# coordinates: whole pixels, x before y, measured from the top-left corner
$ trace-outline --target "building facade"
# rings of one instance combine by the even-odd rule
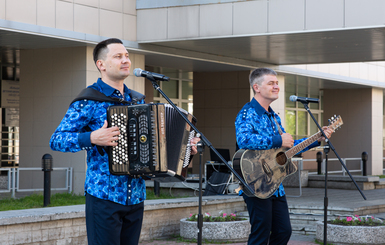
[[[179,106],[191,111],[198,119],[197,126],[216,148],[229,148],[232,155],[235,151],[235,138],[234,119],[239,109],[253,97],[248,82],[249,72],[258,67],[270,67],[278,72],[281,90],[280,99],[274,102],[273,107],[285,123],[285,128],[297,138],[312,135],[317,129],[302,106],[289,100],[290,95],[319,98],[321,103],[310,107],[321,125],[327,125],[327,119],[336,114],[343,118],[345,124],[331,139],[340,157],[360,157],[365,150],[369,154],[368,174],[379,175],[383,173],[383,117],[384,113],[383,92],[385,85],[384,11],[385,3],[380,0],[361,1],[357,0],[291,0],[220,1],[206,0],[183,1],[177,0],[162,1],[150,0],[0,0],[0,40],[2,92],[2,164],[17,164],[21,167],[41,167],[41,156],[47,153],[52,154],[55,167],[74,167],[73,185],[75,193],[82,193],[86,167],[85,152],[71,153],[52,152],[49,147],[49,138],[61,120],[73,98],[85,87],[95,82],[99,75],[92,59],[92,50],[96,43],[110,37],[121,38],[130,54],[132,69],[139,68],[169,75],[173,80],[169,83],[163,82],[161,86]],[[147,95],[147,102],[164,100],[153,90],[150,81],[131,75],[126,80],[127,86]],[[41,186],[40,172],[20,177],[20,186]],[[333,163],[331,168],[340,169],[339,163]],[[193,172],[197,171],[197,162],[194,158]],[[203,159],[208,161],[209,157],[207,150]],[[18,98],[17,103],[12,99],[16,92]],[[315,157],[314,150],[306,157]]]

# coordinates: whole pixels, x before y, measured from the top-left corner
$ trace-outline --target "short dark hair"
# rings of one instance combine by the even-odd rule
[[[102,53],[106,50],[108,45],[114,43],[123,44],[123,42],[119,39],[115,38],[111,38],[100,42],[96,45],[93,51],[93,58],[96,65],[97,60],[99,60]]]
[[[273,70],[269,68],[258,68],[254,70],[253,70],[250,75],[249,78],[249,82],[252,89],[255,95],[255,92],[253,88],[253,85],[256,84],[261,85],[263,81],[265,75],[272,75],[277,76],[277,73]]]

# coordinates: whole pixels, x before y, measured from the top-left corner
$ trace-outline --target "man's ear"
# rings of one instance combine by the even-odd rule
[[[254,93],[255,92],[259,92],[259,87],[257,83],[253,84]]]
[[[96,65],[100,71],[105,70],[104,63],[102,60],[97,60]]]

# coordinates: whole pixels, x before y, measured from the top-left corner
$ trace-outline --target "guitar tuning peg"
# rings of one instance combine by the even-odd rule
[[[335,114],[334,117],[337,117]]]

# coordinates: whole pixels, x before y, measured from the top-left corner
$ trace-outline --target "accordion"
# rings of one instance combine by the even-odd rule
[[[158,104],[142,104],[126,106],[110,106],[107,110],[107,119],[109,127],[114,126],[119,127],[120,133],[117,146],[108,147],[109,169],[112,174],[119,175],[146,176],[160,182],[171,182],[184,181],[182,174],[182,170],[189,165],[191,149],[189,145],[190,141],[195,135],[195,131],[191,130],[191,127],[170,104]],[[196,118],[184,110],[179,108],[182,112],[192,123],[196,123]]]

